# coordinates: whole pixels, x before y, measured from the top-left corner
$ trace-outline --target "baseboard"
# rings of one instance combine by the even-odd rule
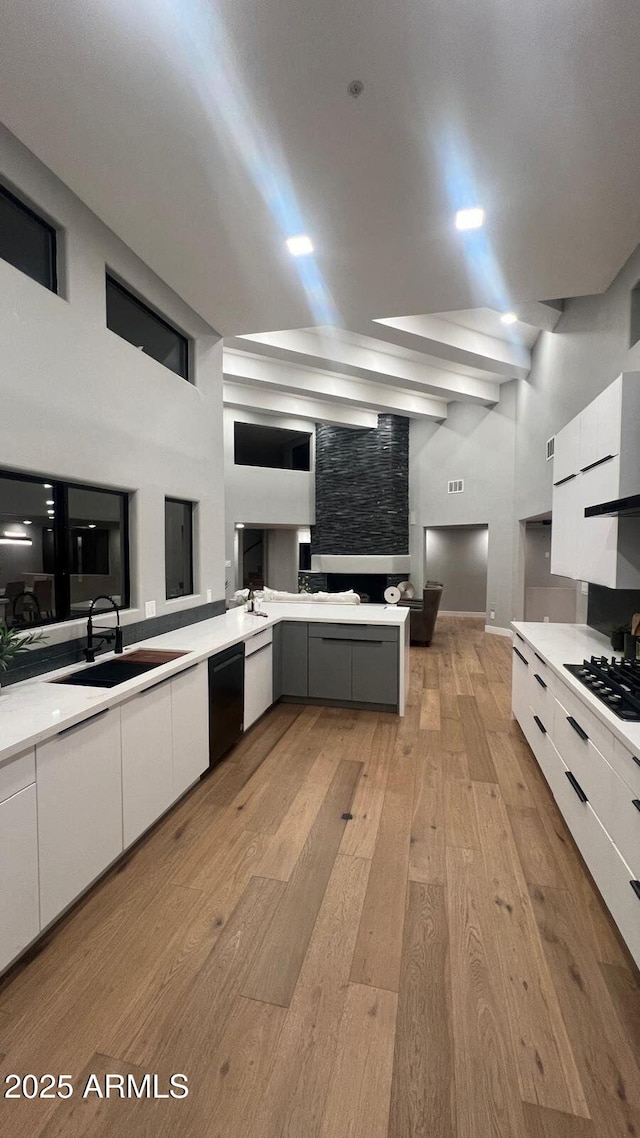
[[[486,617],[486,611],[464,611],[446,610],[440,609],[438,615],[441,616],[461,618],[470,618],[477,619]]]
[[[511,630],[495,626],[485,625],[485,633],[498,635],[506,637],[512,638],[513,634],[512,634]]]

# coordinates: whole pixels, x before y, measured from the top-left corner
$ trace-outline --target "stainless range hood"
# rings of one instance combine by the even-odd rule
[[[613,517],[617,516],[626,517],[640,516],[640,493],[634,495],[607,502],[602,503],[585,508],[584,517]]]

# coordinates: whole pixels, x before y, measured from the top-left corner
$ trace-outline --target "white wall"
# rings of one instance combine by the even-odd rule
[[[3,344],[0,356],[0,457],[3,467],[130,491],[132,609],[122,619],[127,622],[143,617],[145,600],[155,600],[157,615],[203,603],[210,588],[214,600],[224,596],[224,536],[222,394],[222,345],[217,335],[168,288],[47,169],[4,128],[0,132],[0,170],[4,179],[61,228],[63,296],[56,296],[5,262],[0,260],[0,322]],[[105,321],[105,264],[195,340],[196,385],[189,384],[108,330]],[[164,496],[196,501],[196,596],[166,603],[164,572]],[[79,626],[70,623],[47,632],[48,641],[78,635]]]
[[[500,402],[493,408],[461,403],[449,404],[449,417],[442,425],[412,420],[410,431],[410,449],[409,464],[411,579],[420,590],[425,578],[424,555],[424,529],[431,526],[488,525],[487,582],[487,624],[506,629],[512,617],[514,576],[513,571],[517,541],[513,507],[516,391],[514,381],[502,385]],[[447,494],[447,481],[458,478],[465,479],[465,492],[455,495]]]
[[[487,600],[488,527],[456,527],[428,528],[426,532],[426,546],[425,573],[426,579],[440,581],[444,586],[441,602],[441,610],[457,612],[486,612]]]
[[[226,532],[226,560],[232,563],[227,568],[228,594],[241,585],[237,580],[237,554],[234,525],[239,522],[265,529],[276,526],[305,527],[315,522],[315,477],[312,445],[311,472],[234,465],[234,425],[236,421],[315,433],[315,422],[265,415],[225,407],[224,414],[224,465]]]

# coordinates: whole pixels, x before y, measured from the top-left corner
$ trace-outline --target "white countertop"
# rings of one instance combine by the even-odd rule
[[[84,664],[69,666],[3,688],[0,694],[0,763],[61,731],[148,688],[221,651],[283,621],[323,622],[403,627],[409,615],[410,609],[381,605],[335,605],[306,602],[286,604],[271,604],[263,606],[266,617],[247,613],[241,608],[232,609],[217,617],[190,625],[126,647],[125,653],[138,648],[150,648],[185,651],[184,656],[109,689],[51,684],[54,678],[92,666]],[[97,663],[110,659],[114,653],[100,654]]]
[[[569,672],[563,665],[581,663],[592,656],[621,656],[612,650],[609,638],[586,625],[580,625],[522,622],[512,622],[512,628],[521,635],[533,650],[539,652],[558,676],[607,727],[622,743],[635,753],[640,753],[640,722],[630,723],[620,718]]]

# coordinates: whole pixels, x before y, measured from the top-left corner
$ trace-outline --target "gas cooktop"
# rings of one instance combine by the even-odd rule
[[[621,718],[630,721],[640,721],[640,661],[592,656],[588,662],[585,658],[582,664],[566,664],[563,666],[607,706]]]

